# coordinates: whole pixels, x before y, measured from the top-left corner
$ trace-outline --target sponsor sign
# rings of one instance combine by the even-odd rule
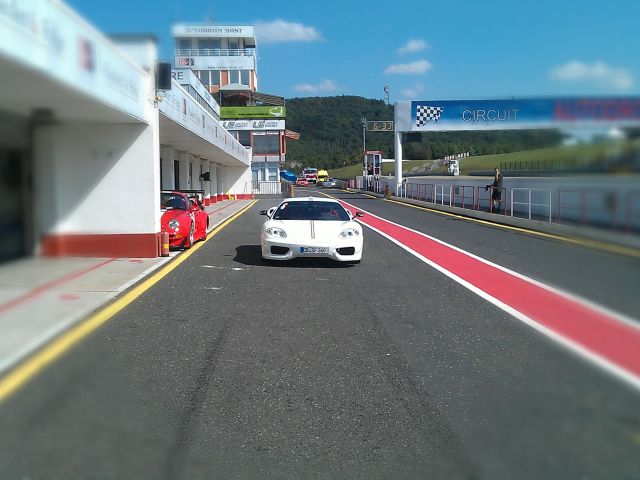
[[[220,107],[220,117],[223,119],[236,119],[249,118],[253,119],[266,118],[280,118],[284,119],[286,116],[286,108],[283,106],[256,106],[252,107]]]
[[[193,58],[185,57],[177,57],[176,61],[176,65],[179,67],[190,67],[194,66],[194,60]]]
[[[285,120],[272,120],[264,119],[262,120],[227,120],[221,122],[224,128],[228,130],[285,130]]]
[[[395,114],[397,131],[407,131],[484,130],[542,128],[611,125],[640,125],[640,97],[606,97],[600,98],[572,97],[567,98],[512,99],[486,100],[437,100],[402,102],[396,103]]]
[[[19,64],[38,75],[45,73],[65,86],[72,94],[64,105],[72,103],[74,97],[89,99],[120,111],[139,121],[147,122],[146,95],[151,79],[139,66],[133,63],[99,33],[62,2],[46,0],[17,1],[13,0],[0,0],[0,57]],[[42,86],[42,91],[47,91],[48,86],[45,79]],[[86,109],[86,117],[91,118],[91,109]]]
[[[172,28],[174,37],[237,37],[254,38],[254,30],[253,26],[214,25],[176,25]]]

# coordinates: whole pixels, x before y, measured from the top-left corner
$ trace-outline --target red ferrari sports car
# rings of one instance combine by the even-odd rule
[[[309,181],[305,178],[300,177],[300,178],[297,179],[296,184],[298,186],[307,186],[309,185]]]
[[[169,233],[169,243],[170,247],[182,247],[186,249],[190,248],[195,242],[206,238],[209,221],[208,216],[202,205],[196,197],[190,197],[184,193],[175,191],[163,191],[161,194],[161,207],[163,210],[161,221],[161,229]]]

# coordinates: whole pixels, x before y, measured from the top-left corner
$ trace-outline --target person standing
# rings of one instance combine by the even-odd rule
[[[493,206],[492,212],[499,213],[501,208],[501,197],[503,185],[503,177],[498,167],[494,169],[494,180],[492,184],[485,186],[485,191],[492,187],[491,199]]]

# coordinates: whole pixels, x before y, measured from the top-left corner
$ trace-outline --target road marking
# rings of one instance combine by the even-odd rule
[[[367,216],[357,219],[362,223],[421,260],[494,305],[605,370],[640,390],[640,324],[633,319],[534,280],[428,235],[390,221],[367,212]],[[346,207],[356,209],[356,207],[343,200],[338,200]]]
[[[234,201],[222,207],[217,209],[210,212],[206,212],[208,216],[210,216],[237,203],[238,203],[238,201]]]
[[[32,356],[28,358],[0,379],[0,403],[14,393],[45,368],[52,363],[130,304],[171,272],[192,255],[209,240],[229,224],[252,207],[258,201],[255,200],[223,222],[207,235],[204,241],[198,243],[177,257],[155,274],[91,317],[78,324],[54,340]]]
[[[219,266],[205,265],[201,265],[202,268],[213,269],[219,269],[237,271],[246,271],[250,269],[238,267]]]
[[[18,297],[0,305],[0,314],[38,296],[51,289],[99,268],[115,261],[117,258],[111,258],[94,265],[84,268],[48,282]]]

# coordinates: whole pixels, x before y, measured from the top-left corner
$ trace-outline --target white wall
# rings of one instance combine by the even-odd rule
[[[244,167],[224,167],[224,183],[226,190],[224,193],[237,194],[252,194],[252,185],[251,170]]]
[[[156,124],[64,124],[39,126],[34,133],[34,181],[36,226],[37,238],[42,234],[105,233],[156,233],[160,231],[159,179],[159,146],[156,113]]]

